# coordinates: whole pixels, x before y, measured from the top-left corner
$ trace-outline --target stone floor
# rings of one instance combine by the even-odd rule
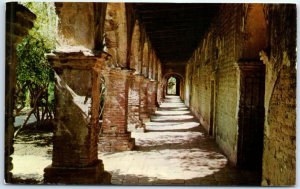
[[[204,185],[208,186],[233,185],[259,185],[259,175],[254,172],[238,170],[236,168],[229,166],[226,158],[217,147],[213,139],[209,137],[188,109],[177,96],[168,96],[151,118],[151,122],[146,123],[146,133],[131,133],[136,140],[136,149],[133,151],[110,153],[100,153],[99,158],[103,160],[106,170],[112,174],[112,184],[121,185]]]

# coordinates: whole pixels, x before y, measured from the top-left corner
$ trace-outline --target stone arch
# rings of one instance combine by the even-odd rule
[[[139,21],[136,19],[134,26],[132,37],[131,45],[130,58],[130,68],[135,70],[135,74],[137,74],[141,73],[141,62],[140,43],[141,43],[140,40],[141,37]]]
[[[261,4],[249,4],[251,5],[246,5],[245,10],[246,8],[246,17],[244,18],[243,29],[245,34],[244,37],[245,42],[243,50],[242,59],[258,60],[259,58],[259,53],[261,50],[265,50],[268,46],[268,45],[267,22],[266,22],[264,10],[264,6]]]
[[[149,45],[147,40],[145,38],[145,41],[143,45],[142,61],[142,74],[146,77],[148,77],[148,73],[149,57]]]
[[[107,5],[105,19],[104,27],[105,37],[105,43],[107,52],[112,56],[111,63],[113,66],[125,68],[128,66],[127,63],[128,44],[127,41],[127,29],[126,8],[125,3],[108,3]]]
[[[168,72],[170,73],[166,73],[163,77],[163,97],[164,95],[164,98],[167,93],[167,83],[169,78],[171,77],[175,77],[178,82],[179,89],[176,90],[179,90],[179,94],[178,94],[183,100],[184,90],[184,78],[181,74],[174,72]]]
[[[158,80],[157,76],[158,74],[158,69],[157,71],[158,67],[158,57],[157,57],[155,52],[154,52],[153,67],[153,74],[152,72],[153,76],[152,76],[154,80]]]
[[[152,78],[153,68],[153,58],[154,60],[153,53],[153,49],[151,48],[150,47],[149,56],[148,71],[148,76],[150,79],[154,79]]]

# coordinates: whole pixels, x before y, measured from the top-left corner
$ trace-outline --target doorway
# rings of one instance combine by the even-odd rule
[[[211,94],[210,111],[210,122],[209,135],[212,135],[210,136],[215,137],[215,132],[216,134],[215,129],[215,82],[213,79],[211,82]]]
[[[262,63],[258,62],[252,62],[250,63],[243,63],[240,68],[241,68],[241,73],[240,88],[241,86],[239,113],[238,143],[238,159],[237,163],[238,167],[245,169],[258,171],[261,175],[262,163],[263,143],[264,121],[264,104],[265,82],[265,67]]]

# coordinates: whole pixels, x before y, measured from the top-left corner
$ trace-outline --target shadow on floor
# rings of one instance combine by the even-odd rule
[[[237,170],[229,165],[226,165],[225,167],[213,173],[213,174],[202,177],[197,177],[190,179],[165,179],[154,177],[146,177],[141,175],[127,174],[121,174],[117,171],[113,172],[112,183],[114,185],[142,185],[140,186],[147,185],[183,185],[206,186],[260,186],[259,176],[255,176],[254,172]]]

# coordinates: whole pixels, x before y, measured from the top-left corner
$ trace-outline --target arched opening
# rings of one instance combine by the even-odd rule
[[[131,45],[130,56],[129,55],[130,68],[135,70],[135,74],[140,74],[141,72],[141,55],[140,51],[141,42],[140,40],[141,36],[140,32],[140,28],[138,20],[135,20],[135,22],[133,30]]]
[[[183,95],[184,85],[183,77],[180,75],[176,73],[169,73],[164,75],[163,84],[164,96],[169,95],[180,96],[181,99],[183,99]]]
[[[177,87],[178,89],[177,85],[177,81],[175,77],[171,77],[168,79],[167,86],[167,95],[177,95]]]

